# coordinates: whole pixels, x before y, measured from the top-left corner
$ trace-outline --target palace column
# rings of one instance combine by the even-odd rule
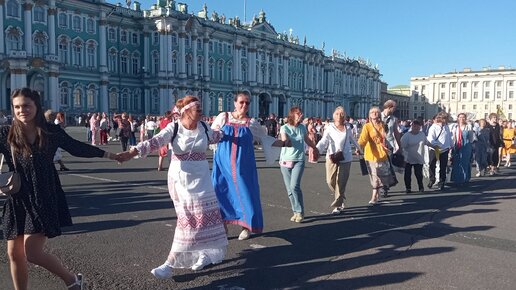
[[[289,58],[288,54],[287,54],[283,56],[283,86],[287,88],[289,88]]]
[[[55,0],[50,0],[49,3],[49,8],[47,11],[48,26],[49,44],[49,54],[52,55],[56,55],[56,41],[57,43],[56,35],[56,31],[55,18],[57,13],[57,9],[55,5]],[[1,40],[4,37],[0,37]]]
[[[5,30],[4,25],[4,16],[3,18],[4,12],[4,8],[5,0],[0,0],[0,39],[5,40],[4,31]],[[0,46],[0,55],[5,54],[5,49],[3,44],[1,45]]]
[[[144,45],[143,64],[144,69],[143,73],[147,78],[150,71],[151,71],[150,56],[150,33],[147,26],[146,27],[145,25],[143,34],[144,36]]]
[[[192,61],[191,66],[192,66],[191,70],[193,78],[196,80],[199,78],[197,68],[198,64],[197,55],[197,36],[195,32],[191,35],[191,39],[192,57]]]
[[[257,77],[256,59],[256,55],[257,51],[254,43],[252,43],[248,50],[249,68],[249,81],[251,85],[256,85]]]
[[[32,56],[32,10],[33,4],[31,3],[25,3],[23,4],[24,14],[24,24],[25,32],[24,30],[25,49],[27,56]]]
[[[206,82],[210,81],[210,74],[209,61],[210,63],[209,54],[209,37],[208,33],[205,33],[204,37],[203,42],[204,64],[203,72],[204,80]]]
[[[177,57],[177,61],[179,66],[178,72],[179,71],[178,77],[183,79],[186,78],[186,60],[185,45],[185,41],[187,36],[186,32],[182,31],[181,31],[178,36],[179,36],[179,53]],[[184,26],[180,29],[184,30]]]

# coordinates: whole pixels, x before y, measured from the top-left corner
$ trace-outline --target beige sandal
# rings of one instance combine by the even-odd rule
[[[69,289],[71,289],[76,286],[77,286],[81,287],[78,289],[82,290],[85,289],[84,286],[85,283],[84,282],[83,275],[79,273],[80,274],[75,275],[75,282],[73,284],[67,285],[68,290]]]

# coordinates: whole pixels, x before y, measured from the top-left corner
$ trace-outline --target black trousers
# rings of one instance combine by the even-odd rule
[[[423,168],[423,164],[412,164],[406,163],[405,165],[404,178],[405,186],[407,190],[411,190],[411,183],[412,167],[414,167],[414,172],[417,182],[418,186],[420,190],[424,188],[423,183],[423,171],[422,173]]]
[[[440,165],[439,176],[439,183],[443,186],[446,181],[447,166],[449,150],[446,151],[442,152],[441,152],[439,156]],[[435,151],[432,150],[433,155],[432,156],[429,167],[429,178],[431,183],[434,184],[436,180],[435,172],[436,168],[437,159],[435,155]]]

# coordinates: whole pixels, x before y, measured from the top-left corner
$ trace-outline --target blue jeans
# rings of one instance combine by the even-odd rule
[[[293,168],[280,167],[280,168],[291,204],[294,213],[299,213],[303,214],[304,212],[303,196],[301,188],[301,179],[304,171],[305,165],[305,161],[298,161],[294,163]]]

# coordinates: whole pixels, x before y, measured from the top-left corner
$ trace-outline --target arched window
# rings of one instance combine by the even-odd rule
[[[241,68],[241,72],[242,76],[241,77],[243,82],[247,82],[247,63],[245,62],[243,62]]]
[[[224,98],[222,94],[219,94],[218,98],[217,99],[217,106],[218,112],[223,112],[224,110]]]
[[[269,67],[268,80],[268,84],[272,84],[273,82],[273,67],[271,67],[273,66]]]
[[[223,79],[223,72],[224,64],[223,60],[219,60],[217,66],[217,71],[218,69],[217,76],[219,81],[222,81]]]
[[[128,109],[128,105],[129,93],[127,89],[126,89],[122,91],[120,102],[121,107],[120,105],[122,111],[127,111]]]
[[[89,18],[88,17],[86,24],[86,31],[91,34],[94,34],[95,32],[95,21],[93,19]]]
[[[82,57],[83,49],[83,42],[80,40],[75,40],[72,48],[73,52],[72,57],[72,64],[78,66],[83,66],[82,60],[83,56]]]
[[[140,57],[139,53],[135,52],[132,56],[132,74],[134,75],[138,75],[140,72]]]
[[[79,88],[75,88],[73,95],[73,105],[75,108],[79,108],[82,107],[82,90]]]
[[[230,82],[234,81],[233,80],[233,79],[232,62],[228,62],[227,65],[227,80]]]
[[[151,113],[157,114],[158,112],[159,114],[159,91],[156,89],[155,88],[152,92],[151,99]]]
[[[210,77],[212,80],[215,76],[215,61],[212,59],[210,59],[209,64],[209,69]]]
[[[121,30],[120,33],[120,41],[124,43],[127,43],[127,31],[125,30]]]
[[[108,68],[109,72],[117,72],[117,57],[118,53],[116,49],[115,48],[111,48],[109,51],[108,58]]]
[[[160,70],[159,65],[159,53],[157,51],[153,51],[152,54],[152,68],[151,73],[155,75],[158,74],[159,70]]]
[[[65,65],[69,64],[68,58],[69,44],[69,40],[65,37],[61,37],[59,41],[58,50],[59,61],[63,64]]]
[[[79,16],[77,15],[73,17],[73,19],[72,28],[76,31],[82,31],[82,18]]]
[[[198,56],[197,65],[197,74],[200,78],[202,76],[203,72],[203,60],[202,56]]]
[[[91,109],[91,108],[95,108],[95,101],[96,89],[94,85],[90,85],[88,88],[87,93],[87,107]]]
[[[141,103],[141,90],[137,89],[136,89],[133,94],[132,106],[132,110],[135,112],[139,112],[140,111]]]
[[[68,106],[69,104],[69,95],[70,89],[68,83],[64,82],[62,82],[60,88],[60,105],[63,106]]]
[[[59,27],[63,28],[67,28],[68,26],[68,15],[64,13],[59,13],[58,18],[58,23]]]
[[[8,31],[6,40],[7,44],[7,50],[10,51],[20,50],[21,48],[21,37],[20,32],[19,30],[15,28],[12,28]]]
[[[8,16],[20,18],[20,4],[15,0],[8,0],[6,6],[7,9],[6,14]]]
[[[96,67],[96,46],[95,42],[91,41],[89,41],[87,45],[87,52],[86,50],[87,55],[87,59],[86,66],[92,68]]]
[[[117,111],[118,109],[118,94],[116,89],[114,88],[112,88],[109,93],[109,110],[112,111]]]
[[[35,22],[46,22],[45,19],[45,12],[44,7],[43,7],[40,5],[35,5],[33,9],[33,17]]]
[[[116,40],[116,30],[113,28],[109,28],[108,31],[108,40],[112,42],[115,42]]]
[[[124,50],[125,51],[122,51],[120,58],[121,73],[123,74],[127,74],[128,72],[128,52]]]
[[[172,53],[172,67],[171,69],[173,74],[176,74],[177,70],[177,53],[178,52],[174,51]]]
[[[47,43],[47,39],[46,35],[41,32],[36,31],[33,37],[34,46],[33,47],[33,55],[36,57],[43,57],[46,50]]]

